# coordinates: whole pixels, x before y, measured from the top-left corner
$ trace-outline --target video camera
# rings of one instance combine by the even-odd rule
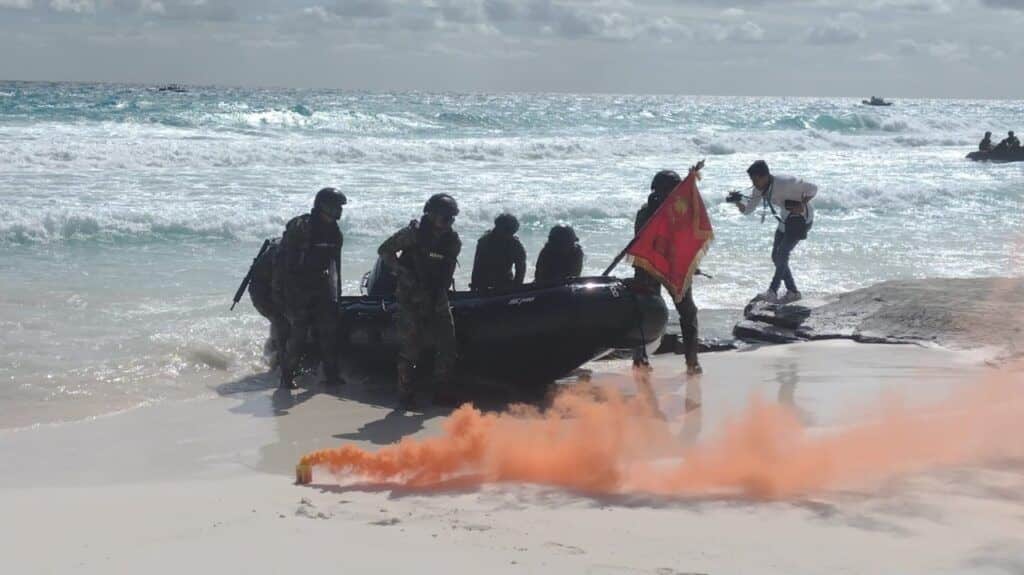
[[[739,204],[743,201],[744,197],[740,191],[735,190],[729,192],[726,198],[727,203]]]

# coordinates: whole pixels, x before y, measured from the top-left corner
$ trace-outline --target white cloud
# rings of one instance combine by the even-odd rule
[[[96,11],[96,5],[94,0],[51,0],[50,7],[57,12],[92,13]]]
[[[145,13],[161,15],[166,14],[166,9],[163,3],[157,0],[140,0],[139,10]]]
[[[165,0],[159,3],[163,11],[156,11],[152,12],[168,20],[187,22],[197,21],[216,22],[223,22],[235,20],[240,16],[233,0]]]
[[[647,24],[645,34],[658,39],[664,42],[670,42],[675,39],[688,40],[693,37],[693,32],[687,27],[670,17],[661,17]]]
[[[483,5],[483,9],[486,16],[492,22],[499,23],[514,20],[520,17],[520,5],[513,0],[484,0]]]
[[[702,30],[710,40],[721,43],[756,43],[761,42],[765,36],[764,28],[752,21],[748,20],[735,24],[721,24],[717,23],[705,26]]]
[[[777,90],[795,94],[851,93],[875,87],[907,94],[970,95],[970,83],[954,82],[948,78],[998,77],[1001,68],[1024,55],[1024,43],[1018,33],[1024,18],[1023,0],[0,0],[0,45],[6,53],[27,53],[28,59],[0,59],[0,76],[138,79],[147,75],[181,74],[182,80],[248,82],[242,61],[260,61],[253,78],[288,85],[325,85],[321,55],[340,49],[345,86],[389,89],[396,86],[418,89],[634,90],[671,58],[683,58],[702,71],[708,81],[699,89],[717,93],[750,93],[766,89],[738,81],[755,70],[773,69],[786,78]],[[75,67],[61,67],[59,59],[37,56],[35,45],[82,51]],[[1024,79],[1011,74],[989,91],[1010,97],[1024,92]],[[688,85],[661,79],[645,88],[655,91],[692,90]],[[89,45],[127,48],[100,52],[75,44],[81,38],[98,38]],[[202,66],[181,66],[184,52]],[[797,68],[815,69],[814,75],[798,75]],[[511,67],[510,49],[518,54],[514,71]],[[23,29],[31,29],[31,39],[22,39]],[[801,42],[829,49],[806,49]],[[937,61],[945,73],[935,74]]]
[[[1003,49],[989,45],[984,45],[978,48],[979,52],[988,58],[994,60],[1002,60],[1008,57],[1007,53]]]
[[[392,4],[390,0],[338,0],[329,9],[337,15],[348,18],[365,19],[380,19],[389,17],[392,13]]]
[[[881,52],[877,52],[869,55],[863,58],[862,57],[862,61],[873,63],[881,63],[894,61],[893,57],[887,54]]]
[[[945,61],[957,61],[966,59],[968,55],[965,48],[955,43],[948,41],[926,42],[921,42],[910,39],[903,39],[898,44],[898,48],[900,53],[907,56],[926,55]]]
[[[863,40],[866,36],[862,20],[858,15],[847,13],[818,25],[812,26],[808,31],[804,41],[810,44],[820,45],[841,44],[850,44]]]
[[[981,0],[984,5],[996,8],[1000,8],[1024,11],[1024,0]]]
[[[834,7],[842,9],[850,9],[880,11],[886,11],[890,12],[897,11],[925,13],[947,13],[953,10],[954,4],[963,0],[863,0],[859,1],[847,0],[819,0],[818,5]]]
[[[321,22],[327,22],[331,20],[331,14],[322,6],[311,6],[303,9],[302,13],[306,16],[311,17]]]

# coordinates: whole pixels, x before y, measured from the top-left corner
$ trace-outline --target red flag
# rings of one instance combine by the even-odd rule
[[[692,171],[668,196],[639,232],[626,253],[632,257],[634,266],[642,268],[659,280],[669,291],[675,302],[681,301],[704,254],[713,238],[713,231],[704,203],[696,185],[697,171]]]

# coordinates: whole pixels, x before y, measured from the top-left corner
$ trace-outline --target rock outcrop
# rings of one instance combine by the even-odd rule
[[[871,343],[909,343],[932,342],[946,346],[966,348],[989,346],[1004,348],[1009,354],[1016,354],[1020,347],[1024,314],[1024,278],[978,278],[974,279],[932,279],[887,281],[866,288],[819,300],[806,300],[791,304],[774,304],[755,297],[744,309],[744,318],[734,326],[734,336],[742,341],[780,343],[839,338]]]

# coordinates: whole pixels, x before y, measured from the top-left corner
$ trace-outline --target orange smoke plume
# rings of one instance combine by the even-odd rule
[[[874,420],[841,428],[808,432],[788,408],[753,399],[750,405],[701,446],[687,447],[672,434],[670,425],[658,417],[649,397],[625,398],[614,392],[594,393],[577,389],[560,394],[546,412],[518,405],[505,414],[488,414],[465,404],[447,419],[442,436],[420,440],[409,438],[373,454],[350,445],[308,454],[300,463],[370,482],[395,482],[420,488],[458,479],[476,484],[517,481],[568,487],[591,492],[641,492],[667,495],[718,494],[771,498],[852,486],[937,466],[978,462],[997,457],[1024,456],[1024,395],[1019,378],[1001,374],[926,408],[910,408],[890,401],[877,408]]]

